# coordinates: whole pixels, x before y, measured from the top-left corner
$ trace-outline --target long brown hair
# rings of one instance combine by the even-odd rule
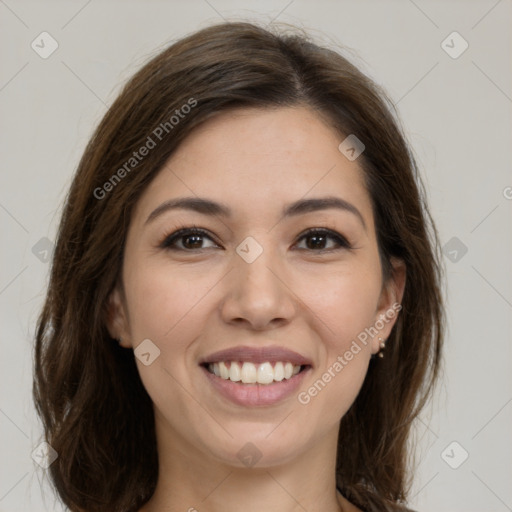
[[[341,421],[336,472],[338,486],[349,500],[366,511],[404,510],[409,482],[407,442],[411,424],[429,397],[439,371],[444,322],[440,285],[442,276],[437,233],[429,213],[417,168],[389,99],[381,89],[338,52],[315,45],[305,33],[274,33],[249,23],[229,22],[202,29],[163,50],[130,79],[101,121],[83,154],[67,197],[57,237],[46,300],[36,327],[33,397],[44,427],[45,439],[60,454],[48,471],[61,500],[73,511],[107,512],[136,511],[149,499],[156,488],[158,465],[152,403],[140,380],[132,351],[120,347],[109,335],[105,321],[107,298],[120,277],[125,242],[132,211],[139,197],[183,139],[201,123],[221,112],[240,107],[270,108],[303,105],[314,109],[341,134],[355,134],[366,146],[360,159],[375,218],[377,239],[385,278],[391,274],[390,258],[400,258],[406,263],[407,277],[400,315],[388,340],[384,359],[372,361],[358,398]],[[142,160],[131,161],[132,153],[148,143],[148,136],[156,143]],[[160,127],[161,140],[156,140],[155,128]]]

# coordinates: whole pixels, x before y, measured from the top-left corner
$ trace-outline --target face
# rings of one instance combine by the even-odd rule
[[[379,337],[386,339],[396,319],[396,305],[403,293],[404,268],[397,264],[394,278],[383,282],[371,204],[358,160],[350,161],[337,149],[343,138],[306,108],[284,108],[272,110],[245,109],[223,114],[205,123],[187,138],[148,187],[134,208],[126,244],[122,276],[124,291],[116,288],[110,299],[109,329],[113,337],[121,337],[123,346],[136,349],[136,361],[141,379],[154,404],[157,433],[175,448],[236,466],[247,464],[244,455],[261,457],[258,466],[273,466],[314,449],[325,437],[336,438],[340,420],[357,396],[366,374],[371,354],[379,350]],[[172,208],[170,202],[189,197],[197,202]],[[339,200],[328,205],[311,201],[327,198]],[[198,199],[211,201],[221,206],[201,205]]]

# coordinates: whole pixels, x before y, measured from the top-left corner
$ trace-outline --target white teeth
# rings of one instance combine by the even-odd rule
[[[301,365],[294,365],[290,362],[276,362],[274,366],[269,362],[256,365],[250,362],[244,362],[241,366],[239,362],[230,362],[222,362],[210,363],[208,366],[209,371],[219,377],[225,380],[230,380],[234,382],[241,382],[245,384],[270,384],[274,382],[279,382],[285,379],[289,379],[300,372]]]
[[[293,366],[291,363],[287,362],[284,367],[285,378],[287,379],[291,378],[291,377],[293,373]]]
[[[282,362],[278,362],[275,364],[274,371],[274,380],[277,381],[281,381],[284,379],[285,375],[284,370],[284,366]]]
[[[254,364],[249,362],[244,362],[241,371],[241,381],[246,384],[251,383],[256,383],[257,381],[257,372],[256,368]]]
[[[221,378],[226,379],[230,378],[229,377],[229,371],[224,362],[219,362],[219,370]]]
[[[229,372],[229,379],[234,382],[237,382],[241,380],[241,370],[239,365],[231,363],[230,365]]]
[[[265,362],[259,366],[257,374],[257,382],[263,384],[268,384],[274,381],[274,374],[272,366],[269,362]]]

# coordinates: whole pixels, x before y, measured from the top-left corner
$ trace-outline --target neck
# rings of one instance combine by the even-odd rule
[[[266,467],[234,467],[211,456],[189,444],[162,421],[156,421],[156,429],[159,457],[159,476],[155,492],[150,500],[139,512],[166,512],[177,511],[200,512],[238,512],[242,507],[245,512],[259,512],[263,510],[278,510],[284,512],[292,512],[308,510],[321,510],[325,512],[335,512],[353,510],[350,505],[336,490],[335,475],[336,449],[338,430],[334,429],[319,441],[285,463]]]

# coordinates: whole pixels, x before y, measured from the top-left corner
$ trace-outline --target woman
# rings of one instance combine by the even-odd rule
[[[130,80],[101,122],[86,149],[69,192],[58,235],[48,293],[36,334],[34,396],[48,442],[59,454],[48,470],[61,500],[73,511],[254,510],[405,511],[409,478],[407,443],[410,426],[430,395],[439,370],[444,325],[437,235],[422,195],[415,163],[383,92],[341,55],[312,43],[305,35],[274,34],[249,23],[223,23],[192,34],[159,53]]]

